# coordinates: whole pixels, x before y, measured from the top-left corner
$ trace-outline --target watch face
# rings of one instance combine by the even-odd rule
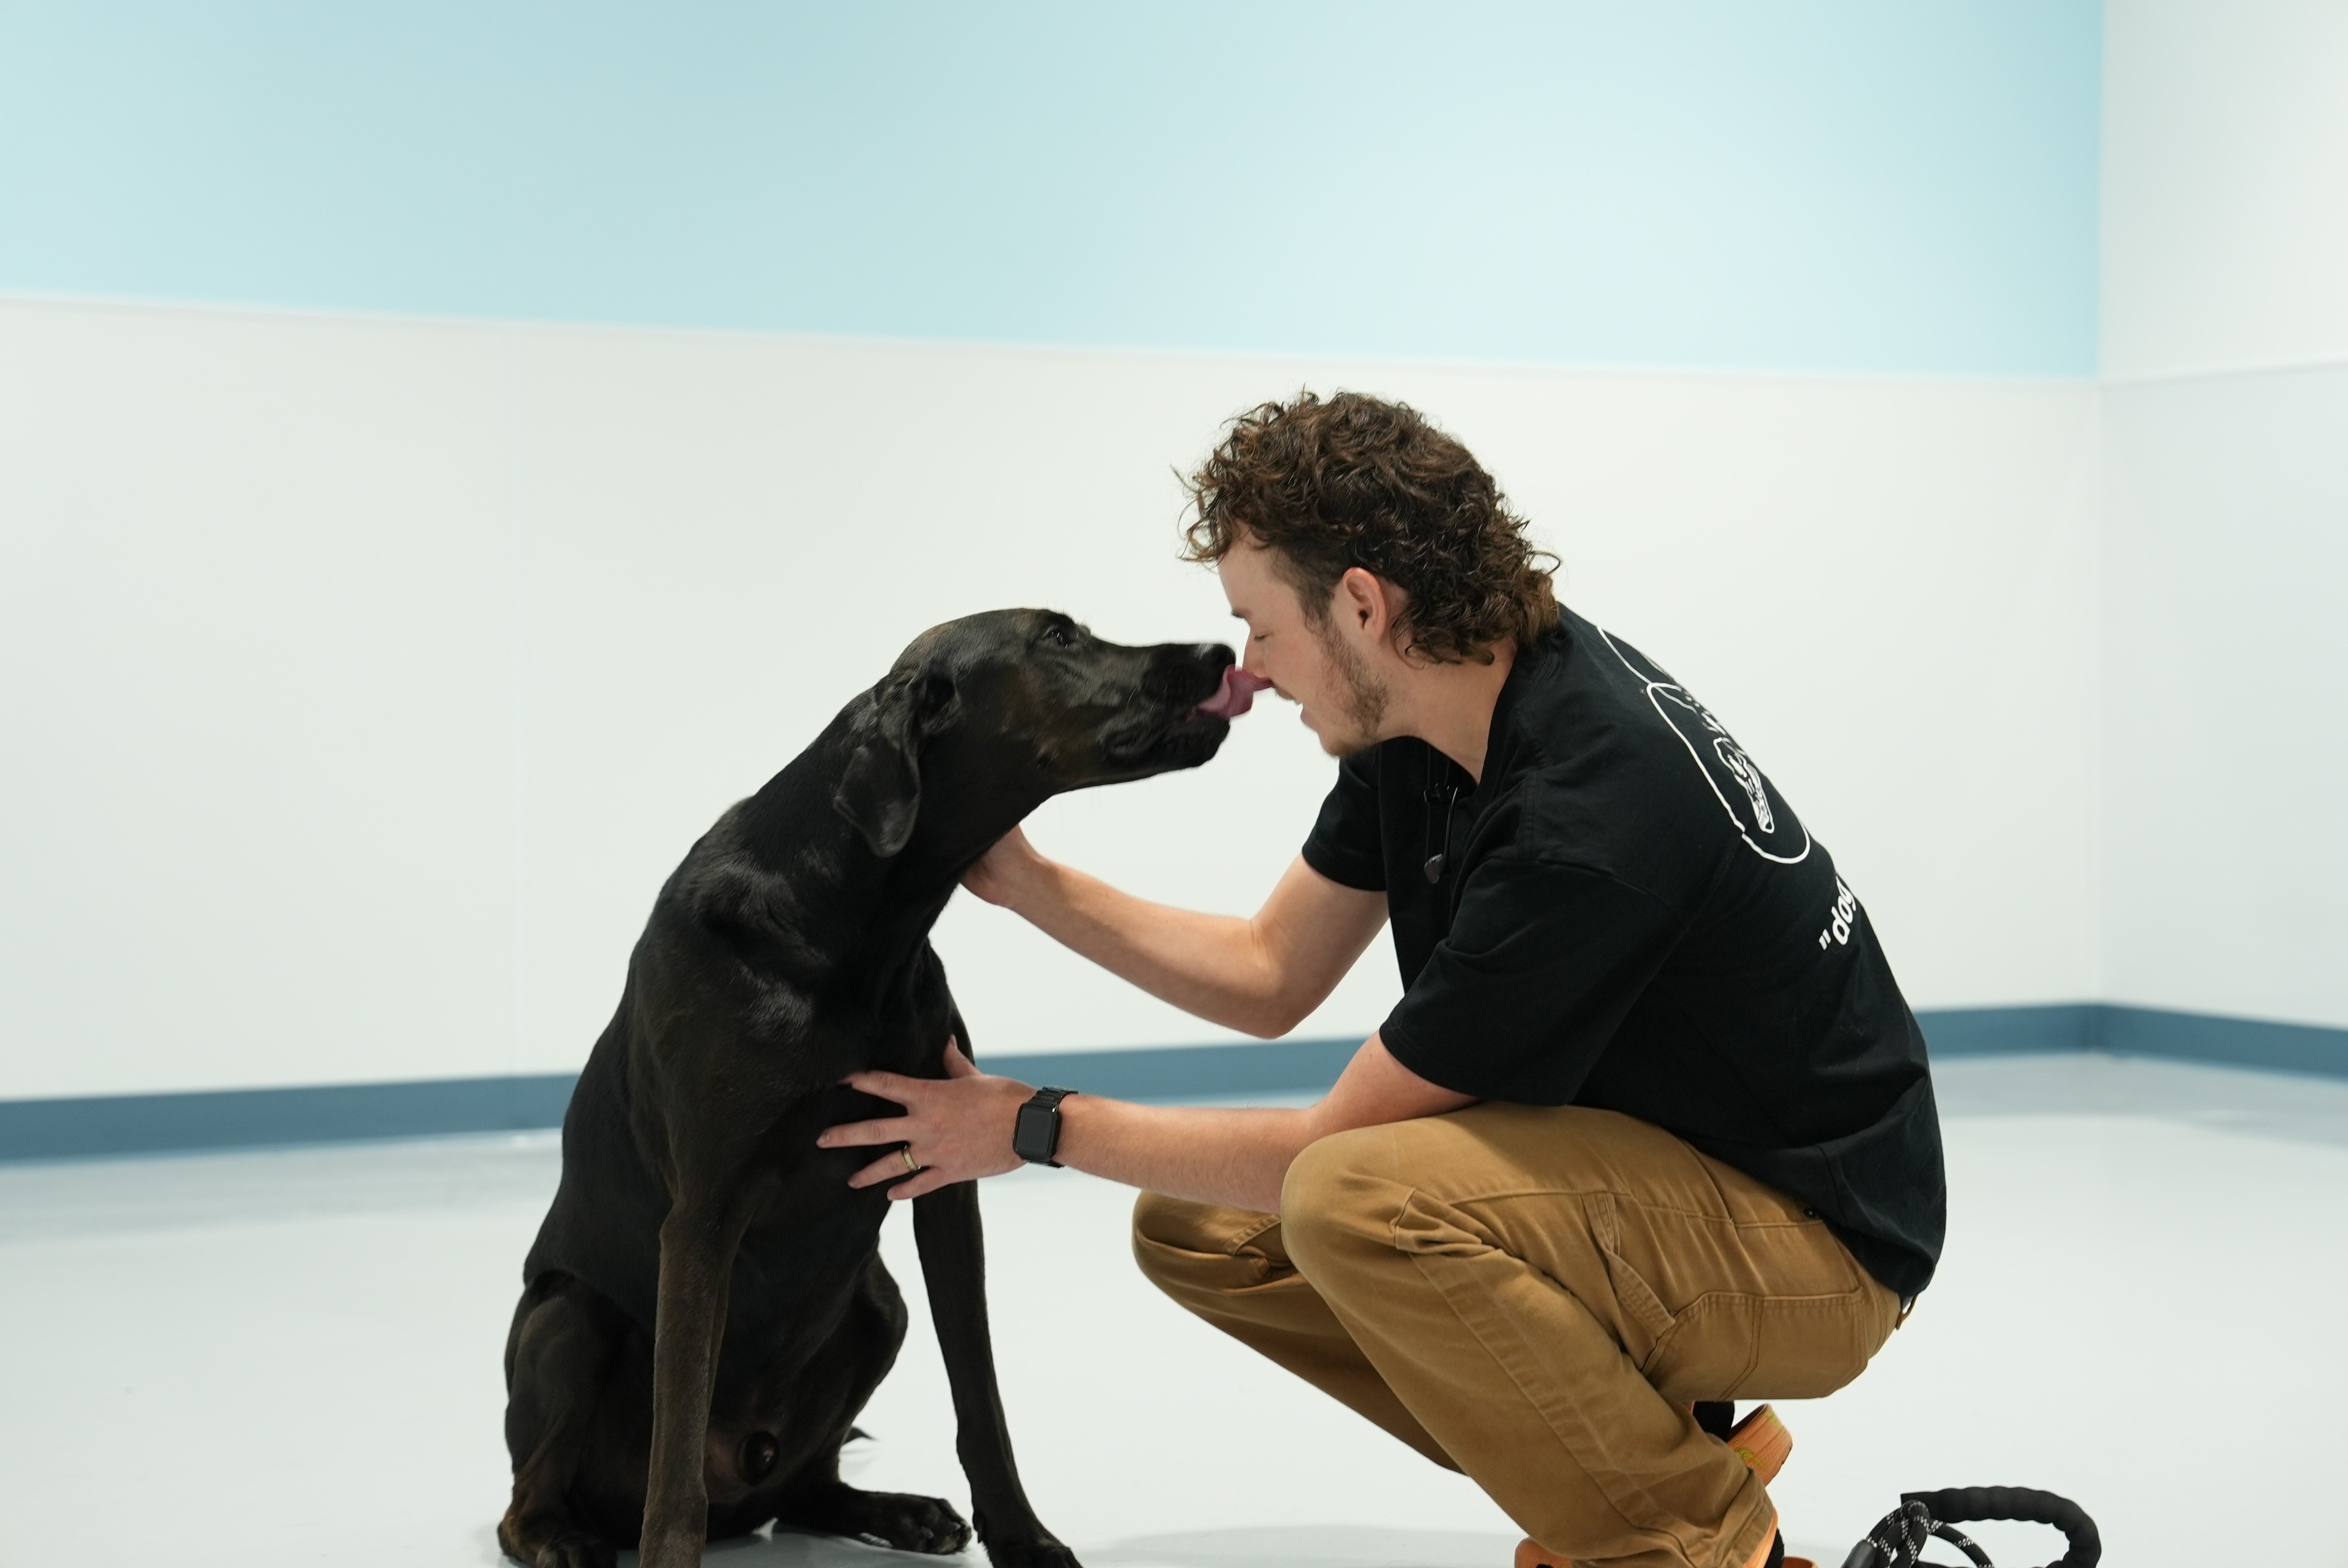
[[[1054,1112],[1050,1109],[1030,1103],[1020,1107],[1014,1124],[1014,1151],[1021,1159],[1033,1163],[1049,1160],[1053,1153]]]

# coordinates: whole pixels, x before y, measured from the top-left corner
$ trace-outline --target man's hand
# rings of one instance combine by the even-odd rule
[[[911,1199],[956,1183],[1009,1172],[1023,1163],[1011,1147],[1017,1112],[1035,1091],[1015,1080],[981,1072],[950,1036],[943,1059],[948,1078],[940,1081],[867,1070],[843,1081],[856,1090],[905,1106],[904,1116],[835,1125],[818,1135],[819,1147],[889,1145],[889,1152],[855,1173],[849,1184],[857,1189],[891,1182],[891,1200]]]
[[[1022,827],[1014,826],[963,873],[963,886],[984,902],[1017,910],[1021,894],[1046,863],[1027,839]]]

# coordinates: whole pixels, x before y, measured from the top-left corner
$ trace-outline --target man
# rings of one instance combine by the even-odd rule
[[[1407,992],[1323,1101],[1306,1109],[1175,1109],[1045,1091],[977,1072],[953,1050],[941,1083],[864,1073],[854,1083],[907,1106],[907,1116],[830,1129],[825,1142],[893,1146],[855,1179],[904,1196],[1015,1167],[1021,1149],[1138,1188],[1134,1245],[1144,1272],[1184,1306],[1486,1489],[1529,1535],[1519,1562],[1650,1568],[1761,1568],[1785,1560],[1766,1478],[1699,1420],[1700,1403],[1826,1395],[1859,1374],[1931,1276],[1942,1235],[1945,1188],[1925,1047],[1861,907],[1789,806],[1713,715],[1640,651],[1560,607],[1522,524],[1468,452],[1407,408],[1354,395],[1306,395],[1245,415],[1194,477],[1190,557],[1215,564],[1248,646],[1227,706],[1268,683],[1343,763],[1304,847],[1252,920],[1159,907],[1043,857],[1015,831],[971,869],[965,885],[1141,988],[1200,1017],[1266,1037],[1293,1028],[1390,923]]]

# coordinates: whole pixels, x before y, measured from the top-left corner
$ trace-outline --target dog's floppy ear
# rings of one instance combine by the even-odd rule
[[[957,702],[952,679],[934,670],[917,669],[894,671],[872,689],[868,704],[853,723],[849,758],[833,796],[833,807],[860,832],[874,854],[886,859],[901,852],[911,837],[919,815],[921,795],[920,751],[922,742],[950,717]]]

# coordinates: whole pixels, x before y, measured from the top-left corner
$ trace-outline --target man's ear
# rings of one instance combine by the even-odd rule
[[[1387,592],[1387,585],[1364,568],[1348,568],[1333,589],[1332,616],[1375,638],[1383,635],[1391,621],[1394,608]]]
[[[892,671],[870,691],[867,705],[851,724],[850,755],[833,795],[833,808],[857,828],[875,855],[887,859],[901,852],[910,841],[918,819],[921,796],[920,752],[922,742],[952,715],[957,702],[953,681],[939,671],[916,670]]]

